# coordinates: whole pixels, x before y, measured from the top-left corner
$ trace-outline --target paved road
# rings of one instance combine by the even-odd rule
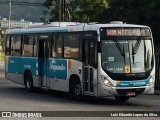
[[[137,98],[133,98],[128,101],[129,102],[123,103],[119,103],[112,98],[104,98],[102,99],[90,97],[86,97],[86,99],[81,101],[76,101],[72,100],[69,98],[67,93],[51,91],[41,90],[40,89],[34,92],[30,92],[26,90],[25,90],[24,86],[23,86],[1,78],[0,81],[0,111],[160,111],[160,95],[142,96],[138,96]]]

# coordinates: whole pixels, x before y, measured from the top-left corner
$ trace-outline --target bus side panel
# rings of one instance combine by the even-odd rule
[[[23,75],[21,73],[21,63],[20,65],[21,61],[21,57],[15,56],[6,56],[6,70],[7,74],[6,75],[6,79],[8,79],[15,82],[22,84],[24,84],[23,81]]]
[[[48,72],[49,84],[49,88],[55,90],[66,91],[66,93],[69,89],[69,83],[67,77],[67,70],[68,72],[67,65],[67,59],[60,59],[54,58],[50,58],[48,61]]]
[[[33,77],[34,78],[34,76],[38,75],[38,63],[37,58],[31,57],[22,57],[21,60],[21,74],[24,75],[24,72],[27,70],[29,70],[31,73]],[[35,86],[39,86],[36,84],[40,84],[39,83],[38,79],[34,79],[33,80],[33,85]]]
[[[68,59],[68,64],[67,62],[68,66],[68,68],[67,66],[68,70],[67,75],[69,80],[72,75],[77,75],[79,78],[81,83],[82,89],[82,94],[83,92],[83,83],[82,85],[83,82],[82,77],[83,71],[82,66],[82,62],[78,61],[79,60],[74,60]],[[68,86],[69,88],[69,85]]]

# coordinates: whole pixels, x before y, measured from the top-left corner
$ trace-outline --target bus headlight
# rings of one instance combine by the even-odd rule
[[[155,76],[155,74],[154,74],[152,75],[151,76],[151,77],[147,85],[148,86],[150,86],[154,84]]]
[[[108,77],[106,77],[102,75],[101,74],[101,78],[105,85],[109,87],[112,87],[114,85],[106,78]]]

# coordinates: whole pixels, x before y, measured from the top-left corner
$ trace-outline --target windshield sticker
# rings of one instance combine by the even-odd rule
[[[140,62],[134,62],[136,63],[132,63],[131,66],[133,71],[142,71],[142,63]]]
[[[107,70],[112,71],[123,71],[123,68],[113,67],[107,67]]]
[[[114,57],[108,57],[108,61],[110,62],[114,62]]]
[[[130,65],[126,65],[125,68],[125,73],[130,73]]]
[[[142,65],[142,63],[140,62],[135,62],[131,64],[132,68],[135,68],[143,66]]]

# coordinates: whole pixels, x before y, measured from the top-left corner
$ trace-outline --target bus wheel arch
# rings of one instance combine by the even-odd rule
[[[69,80],[69,87],[70,97],[73,99],[80,100],[82,97],[82,90],[81,83],[80,79],[78,75],[71,75],[70,79]]]
[[[31,90],[29,91],[33,90],[33,79],[32,74],[30,70],[26,70],[24,73],[24,84],[27,90]]]

